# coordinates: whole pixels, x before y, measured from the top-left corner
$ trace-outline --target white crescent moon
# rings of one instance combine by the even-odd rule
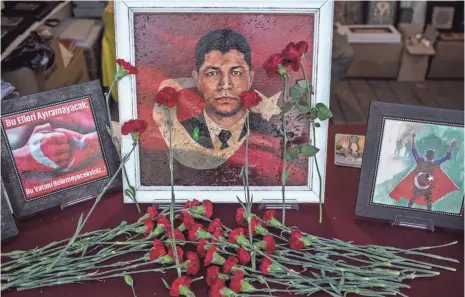
[[[431,186],[430,185],[424,186],[420,186],[418,183],[418,176],[419,178],[422,174],[423,175],[427,173],[421,172],[416,176],[415,175],[414,182],[415,187],[418,187],[416,188],[423,190],[423,189],[427,189]]]

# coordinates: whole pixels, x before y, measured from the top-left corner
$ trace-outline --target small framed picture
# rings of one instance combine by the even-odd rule
[[[394,221],[399,216],[422,219],[435,222],[433,226],[456,229],[464,229],[464,126],[463,111],[393,104],[371,101],[366,137],[366,144],[363,159],[355,214],[360,216]]]
[[[2,170],[1,174],[14,212],[17,217],[22,217],[48,208],[96,197],[116,171],[119,165],[119,158],[106,127],[108,122],[106,107],[99,81],[86,83],[22,97],[15,100],[2,100],[1,123],[2,140],[1,142]],[[112,185],[117,186],[120,180]]]
[[[366,20],[366,24],[379,24],[390,25],[394,24],[395,19],[397,10],[397,1],[369,1],[364,4],[368,5],[367,10]]]
[[[335,134],[335,164],[339,166],[343,166],[359,168],[361,167],[364,149],[365,140],[365,136],[363,135],[339,134]]]

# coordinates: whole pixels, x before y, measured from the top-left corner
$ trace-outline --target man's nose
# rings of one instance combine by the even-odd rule
[[[218,86],[220,90],[230,90],[232,87],[232,81],[229,75],[225,74],[227,75],[222,75],[219,82],[219,86]]]

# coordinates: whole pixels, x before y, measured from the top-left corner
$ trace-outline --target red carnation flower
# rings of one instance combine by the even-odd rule
[[[301,236],[301,232],[297,231],[293,231],[290,236],[289,243],[290,248],[294,250],[301,250],[303,247],[304,249],[304,243],[301,239],[302,235]]]
[[[213,233],[218,229],[222,230],[222,225],[223,225],[220,219],[219,218],[215,218],[210,224],[208,228],[208,232]]]
[[[242,282],[244,278],[244,272],[240,270],[239,270],[235,272],[235,273],[232,277],[229,285],[230,289],[236,293],[239,293],[241,290],[242,286]]]
[[[261,224],[258,219],[257,217],[253,217],[251,221],[251,228],[250,228],[252,232],[252,236],[254,236],[256,232],[257,227],[261,225]],[[249,235],[249,230],[250,229],[246,228],[247,235]]]
[[[185,212],[181,212],[180,217],[186,229],[188,230],[192,228],[192,226],[196,224],[195,220],[189,213]]]
[[[206,278],[206,282],[208,286],[212,286],[213,283],[217,280],[220,273],[220,269],[219,266],[209,266],[207,269]]]
[[[191,251],[188,251],[186,255],[186,256],[188,263],[186,267],[187,273],[186,271],[187,274],[192,276],[196,275],[199,271],[200,267],[200,264],[199,259],[196,253]]]
[[[183,206],[183,208],[187,209],[188,208],[198,206],[200,206],[200,202],[198,200],[194,199],[191,201],[187,201]]]
[[[213,205],[211,201],[209,200],[203,200],[202,204],[204,208],[204,216],[210,219],[213,214]]]
[[[161,106],[162,105],[166,106],[169,108],[175,107],[178,102],[179,96],[178,92],[174,88],[170,87],[164,87],[163,89],[158,92],[154,100],[154,102]]]
[[[161,225],[161,227],[162,225],[165,231],[170,229],[171,227],[170,222],[165,216],[161,215],[157,217],[157,224]]]
[[[152,249],[149,253],[149,259],[153,261],[153,260],[157,260],[159,257],[167,255],[166,254],[166,250],[164,245],[161,241],[157,239],[158,240],[154,240]]]
[[[199,240],[197,232],[200,230],[202,230],[202,225],[200,224],[194,224],[191,228],[188,233],[188,239],[191,241],[196,241],[198,238]]]
[[[218,229],[212,234],[214,238],[210,239],[213,241],[211,242],[217,242],[220,238],[221,237],[225,238],[224,237],[224,231],[220,229]]]
[[[116,63],[121,67],[129,74],[137,74],[138,72],[137,68],[133,66],[128,62],[123,59],[116,59]]]
[[[224,296],[221,291],[225,287],[225,283],[224,280],[218,279],[216,279],[212,284],[209,291],[209,297],[224,297]]]
[[[147,124],[144,120],[140,120],[136,119],[134,120],[130,120],[124,123],[121,129],[121,134],[123,135],[127,135],[132,133],[136,133],[141,134],[145,132],[147,128]]]
[[[269,210],[265,212],[262,219],[263,219],[263,221],[267,222],[271,220],[275,217],[276,213],[276,211],[274,210]]]
[[[245,265],[247,265],[250,260],[250,256],[248,252],[243,248],[242,247],[238,249],[238,256],[240,264]]]
[[[272,254],[274,251],[276,247],[276,244],[274,240],[272,235],[268,234],[269,235],[265,235],[264,238],[263,238],[266,243],[265,249],[265,253],[268,254]]]
[[[190,288],[192,281],[189,277],[185,276],[183,276],[178,278],[177,278],[172,284],[170,288],[169,295],[173,297],[176,297],[180,295],[186,295],[185,291],[184,293],[183,291],[182,293],[183,289],[187,288],[187,290],[190,290]],[[181,288],[184,287],[186,288]]]
[[[264,68],[267,74],[267,76],[271,78],[277,74],[279,69],[279,65],[283,63],[283,56],[280,54],[274,54],[267,59],[263,65]]]
[[[287,66],[291,64],[293,71],[299,71],[300,67],[300,63],[302,55],[308,51],[308,43],[304,41],[301,41],[296,44],[294,42],[290,42],[285,48],[282,52],[283,59],[283,66]]]
[[[264,275],[268,275],[269,271],[269,268],[272,263],[272,261],[271,260],[267,258],[263,258],[262,260],[259,268],[262,274]]]
[[[183,251],[181,247],[177,246],[176,245],[176,250],[178,257],[178,259],[180,263],[183,261]],[[168,256],[169,256],[174,259],[175,259],[175,256],[171,245],[169,245],[168,248]]]
[[[207,250],[204,262],[204,266],[207,267],[214,259],[214,257],[216,253],[217,248],[216,246],[212,246]]]
[[[244,228],[237,228],[233,230],[232,230],[229,235],[229,242],[235,244],[238,237],[245,234],[245,232]]]
[[[199,256],[201,257],[205,257],[206,255],[205,245],[209,242],[208,241],[204,239],[200,239],[197,246],[196,250]]]
[[[262,99],[260,95],[257,92],[253,91],[246,91],[241,94],[240,95],[240,99],[243,104],[245,110],[246,109],[247,110],[259,104]]]
[[[144,236],[146,237],[153,231],[154,225],[153,221],[149,220],[144,220],[144,223],[146,227],[146,230],[144,232]]]
[[[177,241],[184,241],[186,240],[184,235],[180,230],[176,229],[174,229],[174,234],[176,242]],[[172,233],[170,225],[166,230],[167,237],[168,236],[171,240],[172,236]],[[166,229],[166,226],[165,227]]]
[[[232,256],[229,256],[225,262],[223,266],[223,272],[227,274],[231,273],[231,272],[233,268],[239,261],[236,257]]]
[[[147,213],[152,219],[157,216],[158,213],[156,209],[152,206],[151,206],[147,208]]]
[[[247,226],[247,222],[244,215],[245,213],[244,207],[243,209],[242,207],[237,209],[235,219],[236,217],[236,221],[239,226],[245,227]]]

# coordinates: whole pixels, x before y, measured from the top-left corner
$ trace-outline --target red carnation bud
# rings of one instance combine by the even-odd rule
[[[222,291],[225,287],[225,283],[224,280],[218,279],[216,279],[212,284],[209,291],[209,297],[225,297],[227,296],[223,295]]]
[[[209,200],[203,200],[202,204],[205,210],[204,215],[205,217],[210,218],[213,214],[213,205],[211,201]]]
[[[158,92],[154,100],[154,102],[161,106],[162,105],[167,106],[165,107],[171,108],[177,105],[179,97],[179,93],[174,88],[170,87],[164,87],[163,89]]]
[[[199,256],[201,257],[205,257],[206,255],[205,245],[209,242],[208,241],[204,239],[200,239],[197,246],[196,250]]]
[[[188,264],[186,266],[187,274],[193,276],[197,274],[199,272],[200,266],[199,258],[195,252],[190,251],[188,252],[187,252],[186,256]]]
[[[279,66],[279,65],[283,63],[283,56],[280,54],[274,54],[267,59],[263,65],[268,77],[272,78],[274,76],[278,74]]]
[[[194,224],[189,231],[189,240],[191,241],[195,241],[199,239],[206,239],[210,238],[211,235],[203,229],[202,225],[198,224]]]
[[[237,244],[241,246],[250,244],[250,243],[245,236],[244,237],[245,232],[244,228],[237,228],[233,230],[232,230],[229,235],[229,242],[232,243]]]
[[[213,238],[211,239],[213,243],[218,241],[222,236],[224,239],[224,231],[220,229],[218,229],[212,234]]]
[[[153,231],[154,225],[153,221],[149,220],[144,220],[144,223],[146,227],[146,230],[144,232],[144,236],[146,237]]]
[[[174,229],[174,234],[176,242],[177,241],[185,241],[186,239],[184,235],[180,230],[176,229]],[[171,227],[170,225],[166,230],[166,234],[170,239],[172,238],[172,234]]]
[[[242,104],[243,102],[244,109],[248,110],[249,109],[257,105],[261,102],[262,98],[261,97],[257,92],[253,91],[246,91],[239,95]]]
[[[210,266],[207,268],[206,279],[207,285],[210,286],[217,280],[220,273],[220,267],[218,266]]]
[[[192,281],[189,277],[185,276],[184,276],[177,278],[172,284],[170,288],[169,295],[173,297],[176,297],[180,295],[189,296],[194,296],[194,295],[190,290],[190,288]]]
[[[247,265],[250,260],[250,256],[248,252],[243,248],[242,247],[238,249],[238,256],[240,264],[245,265]]]
[[[166,250],[164,245],[163,242],[157,239],[153,241],[153,247],[151,251],[149,253],[149,259],[153,261],[156,260],[162,256],[165,256],[166,254]]]
[[[259,268],[262,274],[267,276],[270,271],[269,272],[269,268],[272,263],[272,261],[271,260],[267,258],[263,258],[260,264],[260,266]]]
[[[241,207],[237,209],[235,218],[238,225],[242,227],[246,227],[247,226],[247,222],[245,216],[245,212],[244,208]]]
[[[158,213],[156,209],[152,206],[151,206],[147,208],[147,213],[152,219],[157,216]]]
[[[121,133],[122,135],[126,135],[134,133],[141,134],[145,132],[147,128],[147,124],[144,120],[140,120],[136,119],[134,120],[130,120],[124,123],[122,127],[121,128]]]
[[[230,274],[232,272],[233,268],[239,261],[236,257],[232,256],[229,256],[223,265],[223,272],[227,274]]]
[[[239,270],[232,276],[230,283],[230,289],[236,293],[239,293],[241,290],[242,286],[242,282],[244,279],[244,275],[243,271]]]
[[[185,209],[197,206],[200,206],[200,202],[198,200],[194,199],[192,201],[188,201],[183,205],[183,209],[184,207]]]
[[[268,234],[264,236],[264,241],[266,242],[265,251],[266,254],[272,254],[274,251],[276,247],[276,244],[273,238],[273,236]]]
[[[183,260],[183,251],[181,247],[177,246],[176,245],[176,250],[178,257],[179,262],[181,263]],[[168,256],[169,256],[173,259],[175,259],[175,256],[171,245],[169,245],[168,248]]]
[[[204,262],[204,266],[206,267],[211,264],[223,265],[225,261],[225,259],[220,255],[216,253],[217,247],[215,246],[211,246],[207,251]]]
[[[208,228],[208,232],[213,233],[218,229],[222,229],[222,225],[223,225],[220,219],[219,218],[215,218],[210,224]]]
[[[128,62],[123,59],[116,59],[116,62],[120,67],[124,68],[122,69],[128,73],[118,75],[120,79],[121,78],[123,77],[127,74],[137,74],[138,72],[137,68],[133,66]]]

